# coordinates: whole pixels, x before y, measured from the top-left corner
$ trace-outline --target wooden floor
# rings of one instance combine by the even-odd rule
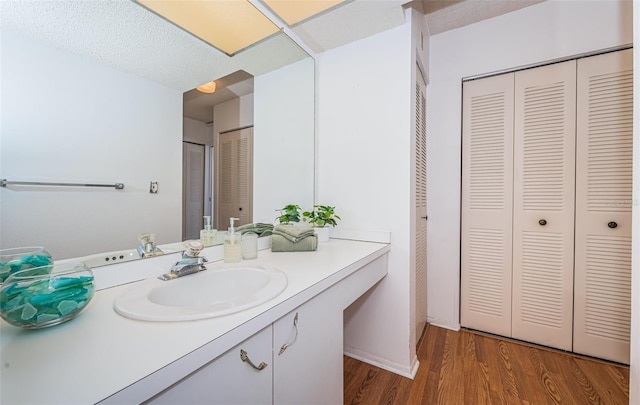
[[[466,331],[457,332],[429,325],[418,350],[419,367],[416,378],[412,380],[347,357],[344,363],[344,404],[396,404],[400,405],[413,404],[471,405],[494,404],[529,404],[533,405],[556,404],[601,404],[605,405],[628,404],[629,378],[629,368],[591,359]]]

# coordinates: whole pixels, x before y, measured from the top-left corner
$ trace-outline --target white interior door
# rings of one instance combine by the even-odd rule
[[[415,155],[415,172],[416,236],[415,240],[416,257],[415,282],[416,342],[418,342],[423,332],[427,322],[427,159],[426,138],[427,134],[426,123],[426,85],[420,69],[416,66],[416,102]]]
[[[511,334],[512,238],[513,154],[513,120],[514,74],[510,73],[480,80],[465,82],[463,86],[463,162],[462,221],[461,304],[461,322],[462,326],[507,336]]]
[[[204,206],[205,146],[187,142],[183,142],[183,240],[192,239],[199,239],[200,231],[203,227]]]
[[[574,351],[623,363],[629,363],[630,345],[631,288],[631,225],[632,191],[633,113],[633,72],[632,49],[601,55],[578,60],[577,151],[576,206]]]
[[[216,177],[217,175],[216,188],[217,192],[215,196],[217,211],[217,219],[216,223],[219,229],[227,229],[230,217],[240,218],[236,225],[251,223],[252,219],[253,187],[253,128],[250,127],[219,134]]]
[[[575,60],[538,68],[515,72],[514,173],[513,253],[513,276],[512,337],[566,350],[572,350],[574,228],[576,69]]]

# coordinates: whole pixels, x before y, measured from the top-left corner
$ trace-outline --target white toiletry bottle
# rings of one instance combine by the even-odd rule
[[[240,235],[236,233],[234,225],[234,221],[238,220],[240,219],[231,217],[230,220],[230,226],[226,237],[224,243],[224,263],[236,263],[241,261],[241,239]]]
[[[211,216],[204,216],[205,222],[204,228],[200,232],[200,239],[204,246],[206,247],[214,245],[217,241],[217,231],[214,229],[212,229],[211,222]]]

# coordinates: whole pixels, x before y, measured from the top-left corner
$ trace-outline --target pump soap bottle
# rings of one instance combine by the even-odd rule
[[[224,244],[224,263],[236,263],[241,261],[241,239],[240,235],[236,233],[234,225],[234,221],[240,220],[238,218],[230,217],[230,226],[228,229],[228,233],[225,239]]]
[[[206,247],[214,245],[217,241],[217,231],[214,229],[212,229],[211,222],[211,216],[204,216],[205,222],[204,228],[200,232],[200,239],[204,246]]]

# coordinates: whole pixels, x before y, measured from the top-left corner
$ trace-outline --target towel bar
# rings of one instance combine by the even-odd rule
[[[4,179],[0,179],[0,187],[5,187],[8,185],[25,185],[48,186],[61,186],[84,187],[105,187],[114,188],[121,191],[124,187],[124,183],[106,184],[98,184],[76,183],[47,182],[39,182],[17,181],[11,181]]]

